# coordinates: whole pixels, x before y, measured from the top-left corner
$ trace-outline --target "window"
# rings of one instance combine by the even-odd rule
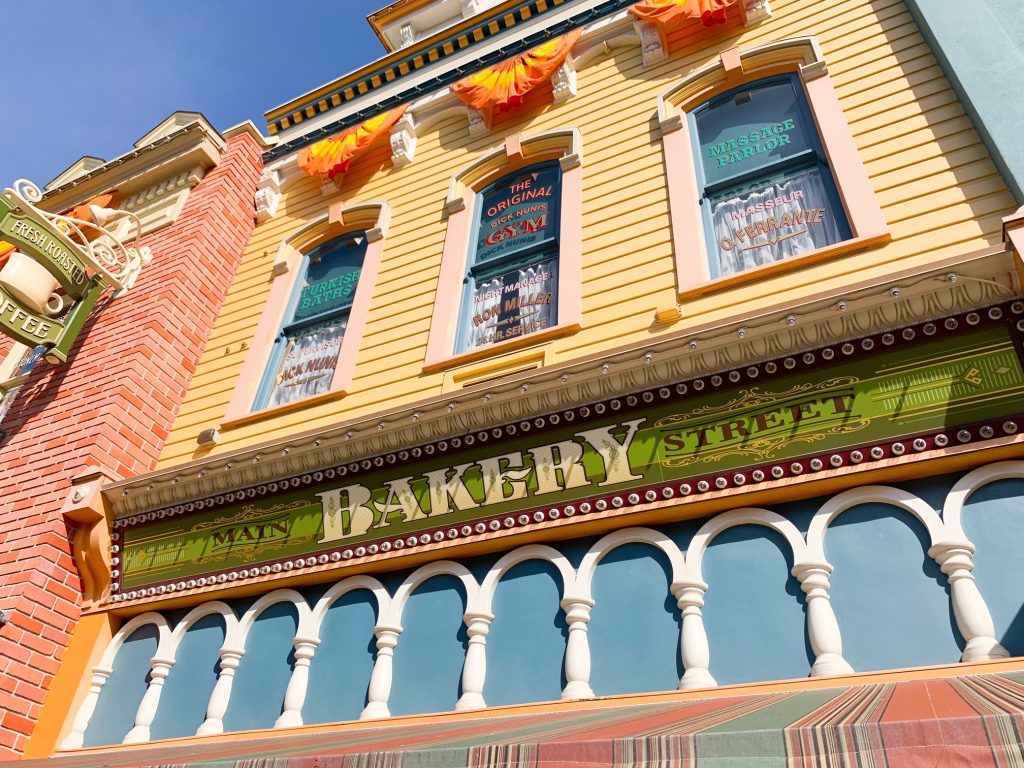
[[[711,278],[725,276],[828,246],[849,238],[850,232],[817,131],[795,76],[760,81],[723,94],[690,113],[699,179]]]
[[[809,36],[781,40],[748,49],[728,48],[716,60],[690,72],[658,97],[658,113],[665,159],[679,301],[683,301],[742,284],[760,283],[766,277],[888,243],[892,238],[846,120],[816,38]],[[766,280],[758,290],[770,292],[775,288]]]
[[[367,239],[362,232],[333,239],[311,250],[302,261],[302,270],[285,313],[285,321],[274,343],[265,375],[256,400],[256,408],[280,406],[308,397],[328,392],[331,387],[364,261]]]
[[[533,166],[507,175],[476,194],[474,217],[475,230],[470,243],[471,252],[464,281],[465,286],[455,352],[464,352],[557,326],[559,234],[559,203],[561,192],[561,170],[557,161]]]
[[[577,128],[559,128],[530,135],[507,135],[503,145],[480,155],[452,175],[445,204],[447,224],[424,364],[425,373],[460,368],[459,377],[475,377],[480,368],[466,369],[465,365],[488,367],[503,355],[528,346],[538,348],[556,338],[579,331],[582,318],[581,279],[582,243],[582,140]]]

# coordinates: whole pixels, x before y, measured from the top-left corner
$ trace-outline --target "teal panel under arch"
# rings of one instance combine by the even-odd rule
[[[152,658],[155,654],[158,642],[158,631],[155,625],[147,624],[138,628],[124,640],[113,661],[112,671],[100,693],[93,716],[85,732],[83,746],[88,747],[119,744],[134,725],[136,713],[147,688]]]
[[[204,720],[209,699],[215,684],[218,671],[219,652],[224,643],[225,631],[224,618],[219,614],[211,614],[198,620],[187,629],[175,655],[175,662],[164,684],[158,709],[151,727],[151,740],[192,736]]]
[[[556,567],[547,561],[529,560],[511,569],[497,585],[492,606],[494,617],[487,640],[487,669],[484,698],[488,706],[559,700],[562,688],[562,673],[566,640],[566,627],[564,615],[559,605],[563,590],[561,577]]]
[[[597,695],[606,695],[677,689],[681,672],[680,664],[678,610],[670,593],[671,571],[666,556],[654,546],[628,543],[615,549],[602,559],[597,567],[592,584],[592,595],[595,601],[588,630],[592,661],[591,686]]]
[[[365,704],[368,685],[374,662],[376,647],[374,629],[377,619],[376,598],[369,590],[359,589],[348,593],[336,600],[327,611],[320,630],[320,644],[312,661],[307,695],[302,711],[304,724],[357,720]]]
[[[400,621],[403,629],[394,652],[393,683],[389,704],[391,715],[451,711],[459,696],[466,637],[463,619],[465,600],[461,582],[453,576],[437,576],[426,580],[409,598]]]
[[[740,525],[723,531],[714,538],[705,552],[702,565],[703,579],[709,586],[703,612],[710,650],[710,671],[720,685],[806,677],[813,662],[806,640],[803,594],[797,581],[790,574],[793,558],[789,542],[771,528],[758,525]]]
[[[843,639],[844,656],[856,672],[952,663],[959,661],[962,641],[952,618],[946,580],[936,564],[926,553],[930,543],[925,527],[909,513],[890,505],[864,504],[845,510],[832,523],[825,533],[825,555],[834,568],[831,578],[830,597]]]
[[[980,488],[969,497],[963,512],[962,522],[965,532],[976,548],[974,574],[979,589],[989,608],[994,623],[996,639],[1014,656],[1024,655],[1024,548],[1024,479],[1001,480]]]
[[[258,616],[248,634],[244,655],[235,674],[230,701],[224,720],[225,731],[233,731],[271,728],[281,712],[284,696],[294,663],[293,644],[297,626],[297,611],[295,605],[288,600],[269,606]]]

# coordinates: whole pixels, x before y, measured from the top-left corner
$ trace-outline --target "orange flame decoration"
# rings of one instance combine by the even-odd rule
[[[667,27],[672,27],[687,19],[699,19],[704,26],[709,27],[717,23],[724,23],[727,19],[725,10],[737,0],[642,0],[630,8],[631,13],[639,19],[653,22],[662,30]]]
[[[301,150],[298,157],[298,164],[301,170],[311,176],[319,175],[326,179],[331,179],[346,172],[354,160],[390,131],[391,127],[404,115],[407,106],[402,106],[369,119],[358,125],[315,143]]]
[[[489,127],[494,116],[512,109],[521,104],[526,94],[552,76],[562,65],[582,33],[576,30],[546,42],[527,52],[513,57],[495,66],[481,71],[459,81],[452,86],[453,93],[466,105],[481,112]]]

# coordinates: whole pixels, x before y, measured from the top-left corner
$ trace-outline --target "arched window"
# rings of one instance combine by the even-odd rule
[[[452,175],[445,207],[447,226],[424,369],[433,372],[494,359],[509,351],[538,346],[579,330],[581,319],[582,195],[582,143],[578,129],[560,128],[528,136],[516,135],[506,137],[504,146],[485,153]]]
[[[370,309],[371,297],[383,255],[384,243],[390,223],[390,207],[385,201],[334,204],[327,213],[308,221],[281,241],[273,266],[269,291],[222,425],[222,429],[278,413],[278,408],[300,408],[347,394],[355,371],[356,357]]]
[[[819,47],[812,35],[776,41],[749,49],[729,48],[702,68],[694,69],[658,97],[658,112],[665,157],[679,300],[683,301],[742,284],[752,284],[786,271],[888,243],[892,238],[848,126]]]
[[[474,217],[475,229],[471,241],[455,352],[465,352],[557,326],[558,302],[559,218],[562,174],[557,161],[528,167],[505,176],[476,194]]]
[[[330,390],[363,265],[367,240],[364,233],[358,232],[333,239],[315,248],[304,256],[300,274],[285,313],[285,321],[275,341],[256,401],[256,408],[280,406],[304,398],[324,393]]]
[[[849,227],[814,121],[795,75],[786,75],[744,85],[712,99],[689,113],[696,158],[711,278],[721,277],[829,246],[849,238]]]

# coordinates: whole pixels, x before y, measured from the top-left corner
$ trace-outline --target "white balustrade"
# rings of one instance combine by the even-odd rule
[[[961,658],[963,662],[1008,658],[1010,654],[996,639],[994,626],[989,609],[978,588],[973,573],[973,556],[975,549],[971,542],[964,540],[938,543],[929,549],[929,554],[939,565],[949,582],[952,608],[958,629],[967,642]]]
[[[678,686],[682,690],[712,687],[718,685],[709,670],[710,662],[710,651],[702,614],[705,593],[708,587],[707,583],[696,581],[673,583],[672,590],[682,615],[682,627],[680,641],[684,673]]]
[[[154,657],[151,662],[150,680],[145,693],[137,711],[134,727],[130,730],[123,740],[123,744],[132,744],[150,741],[150,728],[155,717],[166,677],[169,673],[174,663],[174,659],[166,659]]]
[[[377,655],[370,679],[367,698],[368,702],[360,715],[360,719],[382,718],[389,717],[388,701],[391,693],[393,674],[393,653],[402,629],[400,626],[390,626],[378,625],[374,630],[377,637]]]
[[[235,672],[244,654],[244,650],[224,647],[220,652],[219,673],[208,703],[206,718],[196,731],[196,735],[210,735],[224,733],[223,720],[230,700]]]
[[[591,672],[591,659],[588,635],[588,625],[594,600],[580,597],[567,597],[561,601],[568,625],[568,635],[564,666],[566,684],[561,695],[562,700],[595,698],[589,683]]]
[[[84,741],[84,735],[94,713],[100,693],[107,680],[112,673],[112,667],[96,667],[93,671],[88,691],[74,719],[71,731],[60,744],[60,750],[70,750],[82,748]]]
[[[298,727],[303,724],[301,710],[306,698],[311,661],[319,644],[319,638],[305,637],[297,637],[294,641],[294,655],[295,661],[291,676],[285,694],[282,713],[274,723],[274,728]]]
[[[467,613],[465,617],[468,637],[468,644],[462,677],[462,693],[455,706],[455,710],[462,710],[482,708],[486,706],[483,694],[486,675],[486,640],[493,615],[489,613]]]
[[[829,597],[829,577],[833,567],[827,563],[804,562],[794,566],[793,575],[800,581],[802,590],[806,596],[806,613],[807,631],[815,661],[811,669],[811,676],[821,676],[849,674],[854,671],[843,656],[841,633]]]

